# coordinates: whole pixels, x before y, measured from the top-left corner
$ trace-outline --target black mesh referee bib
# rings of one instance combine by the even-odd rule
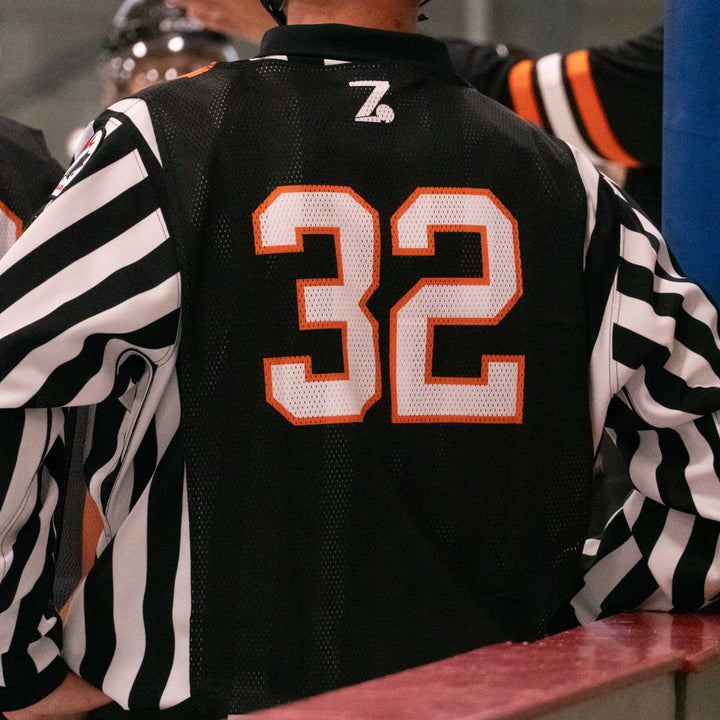
[[[292,43],[287,57],[217,66],[199,77],[170,83],[148,97],[176,215],[170,220],[182,268],[183,314],[180,371],[192,543],[191,683],[194,700],[209,717],[246,712],[404,669],[497,641],[535,639],[546,633],[547,622],[576,586],[579,555],[587,527],[592,457],[587,396],[588,352],[582,276],[586,199],[569,151],[472,90],[452,74],[442,46],[422,37],[383,48],[389,60],[372,59],[376,33],[342,30],[347,56],[298,57],[307,28],[287,28],[273,36]],[[341,31],[326,27],[309,33],[314,43]]]

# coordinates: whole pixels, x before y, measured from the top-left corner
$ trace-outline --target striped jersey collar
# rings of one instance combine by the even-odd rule
[[[454,73],[454,69],[445,44],[427,36],[369,29],[338,24],[302,25],[280,26],[271,29],[263,36],[259,56],[281,56],[313,58],[327,58],[339,61],[403,61],[426,66],[439,71]]]

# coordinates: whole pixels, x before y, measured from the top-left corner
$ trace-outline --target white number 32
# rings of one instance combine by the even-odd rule
[[[393,255],[435,255],[435,233],[473,232],[482,244],[483,274],[476,278],[423,278],[390,311],[390,380],[393,422],[408,423],[449,422],[522,423],[524,375],[524,355],[482,355],[480,377],[439,377],[432,374],[434,328],[438,325],[494,325],[500,322],[523,294],[517,223],[500,201],[488,190],[449,188],[418,188],[391,219]],[[253,215],[256,254],[303,252],[305,238],[313,233],[334,236],[338,277],[296,281],[300,329],[335,328],[342,331],[344,363],[343,373],[313,374],[310,356],[265,358],[266,397],[269,403],[295,425],[362,421],[367,410],[380,398],[381,386],[377,320],[370,314],[366,303],[379,284],[380,228],[378,213],[350,188],[334,186],[290,186],[277,188]]]

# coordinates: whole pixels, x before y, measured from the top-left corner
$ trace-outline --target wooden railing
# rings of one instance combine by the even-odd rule
[[[287,705],[241,716],[258,720],[496,720],[536,718],[544,720],[720,720],[720,613],[673,615],[658,613],[633,613],[614,617],[531,643],[494,645],[452,658]]]

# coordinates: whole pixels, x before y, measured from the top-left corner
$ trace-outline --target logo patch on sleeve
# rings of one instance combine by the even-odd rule
[[[105,135],[104,130],[99,130],[93,134],[80,151],[51,195],[51,198],[55,198],[61,194],[73,181],[80,173],[99,146]]]

